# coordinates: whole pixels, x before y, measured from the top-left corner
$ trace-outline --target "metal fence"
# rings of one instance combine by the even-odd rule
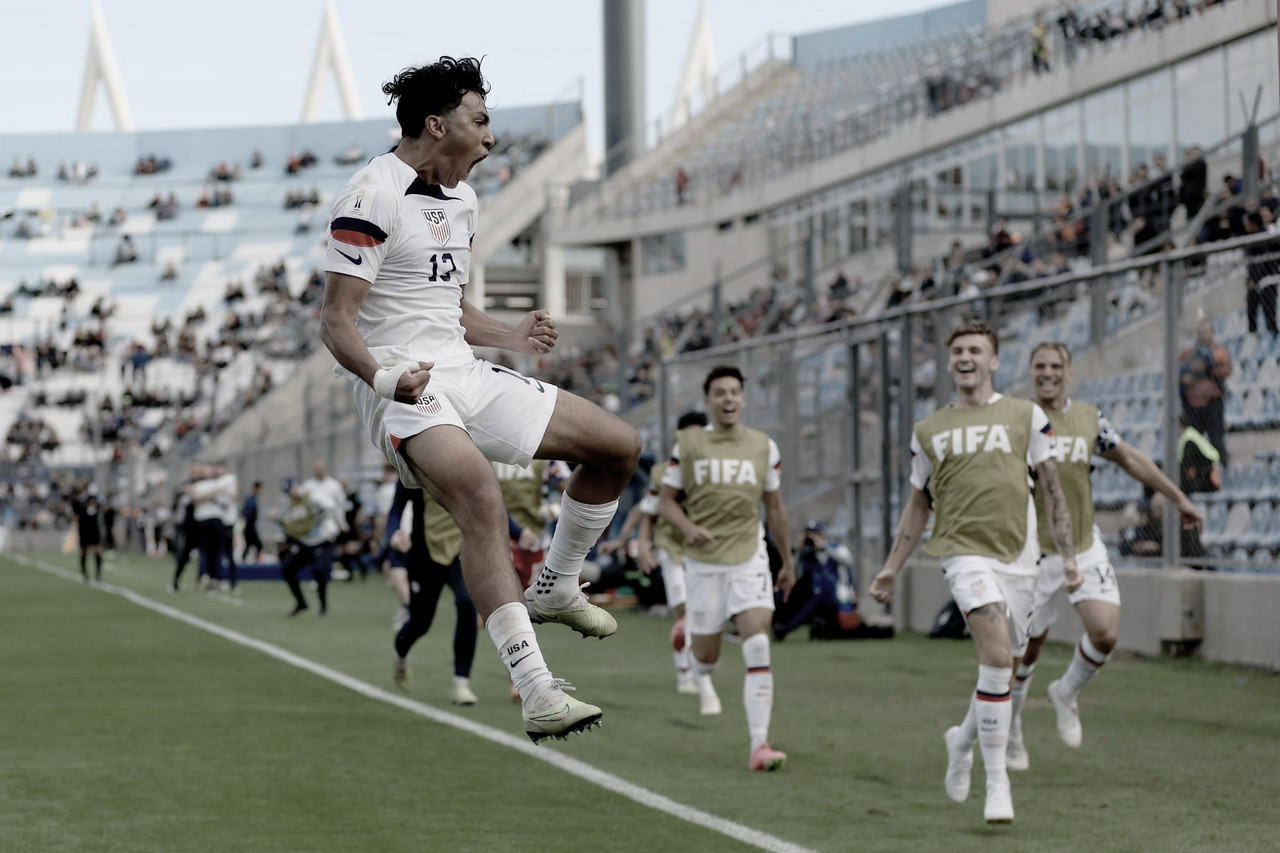
[[[714,364],[735,363],[747,378],[747,422],[773,435],[784,457],[784,498],[796,523],[815,516],[847,540],[860,561],[880,562],[908,485],[907,451],[913,424],[951,399],[944,343],[949,330],[970,317],[985,320],[1002,337],[996,390],[1024,395],[1030,349],[1043,340],[1065,340],[1075,355],[1075,393],[1111,412],[1124,438],[1159,461],[1178,456],[1179,354],[1191,339],[1198,312],[1214,322],[1216,336],[1238,362],[1226,385],[1227,448],[1231,454],[1220,493],[1193,495],[1210,519],[1201,532],[1206,557],[1184,557],[1175,513],[1164,507],[1161,533],[1144,550],[1159,550],[1158,562],[1247,571],[1280,571],[1279,463],[1275,456],[1280,413],[1280,345],[1261,319],[1258,333],[1248,333],[1243,313],[1246,276],[1280,269],[1280,237],[1267,233],[1144,257],[982,292],[980,296],[939,299],[888,311],[877,317],[729,345],[676,357],[662,363],[658,407],[638,423],[651,447],[670,448],[678,414],[701,405],[703,377]],[[1139,484],[1117,479],[1104,463],[1094,476],[1099,521],[1109,545],[1119,551],[1142,495]]]

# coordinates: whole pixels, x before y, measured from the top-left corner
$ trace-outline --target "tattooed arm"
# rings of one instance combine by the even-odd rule
[[[897,531],[882,570],[878,573],[872,583],[870,591],[873,598],[884,605],[892,599],[896,576],[918,544],[922,536],[930,514],[930,502],[927,494],[914,486],[907,503],[902,512]]]
[[[1062,557],[1064,566],[1065,586],[1067,592],[1073,592],[1082,585],[1082,576],[1076,567],[1075,550],[1073,539],[1070,512],[1059,478],[1055,461],[1051,457],[1035,466],[1038,479],[1042,510],[1049,520],[1049,524],[1058,552]]]

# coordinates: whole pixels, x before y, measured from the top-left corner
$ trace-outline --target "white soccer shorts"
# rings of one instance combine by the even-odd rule
[[[352,379],[357,410],[373,442],[389,463],[396,466],[401,480],[408,488],[421,486],[398,450],[402,441],[433,427],[449,424],[465,429],[484,456],[491,460],[527,467],[540,445],[554,410],[558,388],[478,358],[467,366],[433,369],[428,384],[415,404],[398,403],[378,396],[371,387],[358,379]]]
[[[1095,528],[1091,547],[1076,556],[1077,565],[1083,576],[1083,585],[1076,591],[1067,595],[1072,606],[1086,600],[1103,601],[1119,607],[1121,603],[1119,588],[1107,550]],[[1037,580],[1031,629],[1031,636],[1040,636],[1046,632],[1057,622],[1058,614],[1052,603],[1053,595],[1064,586],[1065,578],[1061,555],[1054,553],[1041,556],[1040,571]]]
[[[1035,596],[1036,576],[1008,570],[1014,567],[989,557],[973,555],[962,555],[942,558],[942,568],[953,598],[967,620],[969,613],[983,605],[998,604],[1007,618],[1012,654],[1018,658],[1026,651]]]
[[[762,540],[757,554],[745,563],[730,566],[704,563],[689,558],[685,560],[687,591],[686,613],[689,632],[694,635],[714,635],[720,633],[727,619],[751,609],[774,610],[773,582],[766,548]]]
[[[654,556],[661,568],[668,608],[672,608],[686,604],[688,596],[685,567],[683,559],[677,558],[664,548],[655,549]]]

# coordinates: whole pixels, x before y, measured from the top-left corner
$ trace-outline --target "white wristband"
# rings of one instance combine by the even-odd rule
[[[388,369],[379,369],[375,374],[373,380],[373,388],[378,395],[386,399],[394,401],[399,380],[404,373],[418,368],[418,363],[414,361],[404,361]]]

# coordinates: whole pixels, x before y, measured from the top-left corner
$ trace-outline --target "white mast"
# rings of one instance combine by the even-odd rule
[[[314,56],[301,116],[301,123],[312,123],[317,122],[324,90],[325,73],[331,69],[336,81],[345,119],[349,121],[357,121],[363,118],[361,105],[334,0],[326,0],[322,17],[322,22]]]
[[[98,82],[102,83],[106,91],[113,119],[118,130],[128,132],[135,130],[134,122],[100,5],[99,0],[93,0],[90,11],[90,37],[86,54],[85,67],[77,119],[75,128],[78,133],[92,130]]]

